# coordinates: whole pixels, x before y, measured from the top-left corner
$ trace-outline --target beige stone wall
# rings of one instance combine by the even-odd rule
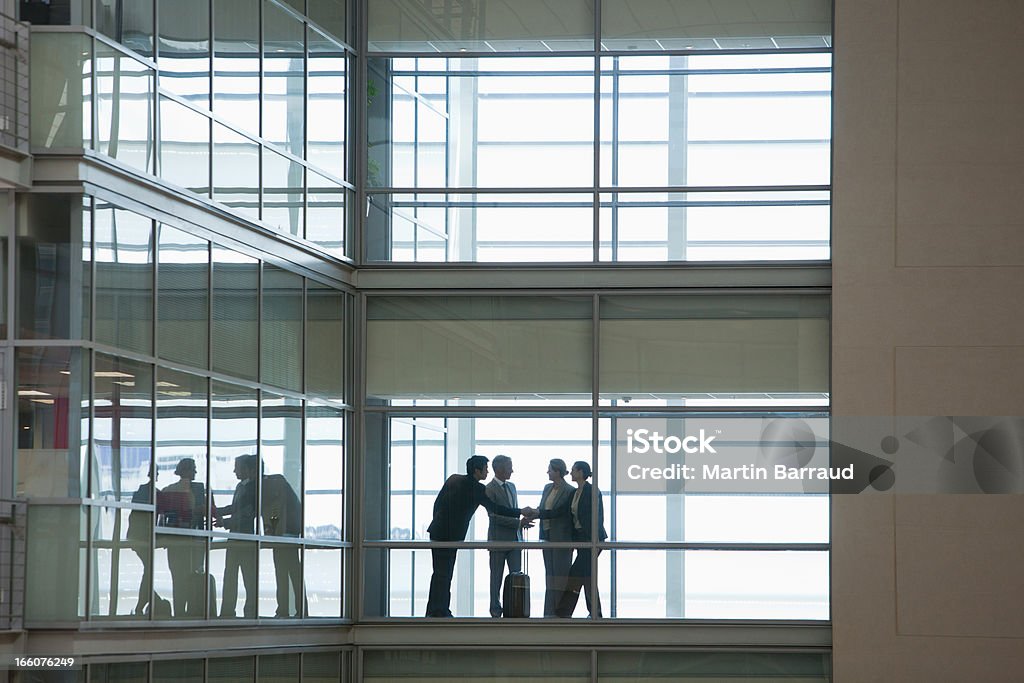
[[[836,415],[1024,415],[1024,2],[1017,0],[835,0],[835,47],[833,404]],[[833,507],[833,603],[835,680],[839,683],[873,681],[1024,681],[1024,496],[903,496],[837,496]]]

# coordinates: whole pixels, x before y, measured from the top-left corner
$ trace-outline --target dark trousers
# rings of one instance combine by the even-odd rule
[[[258,587],[254,548],[255,544],[228,540],[225,556],[225,568],[221,612],[220,616],[224,618],[236,617],[235,612],[238,594],[238,575],[241,570],[243,584],[245,591],[245,602],[243,608],[243,618],[252,619],[257,617]]]
[[[282,545],[273,547],[272,553],[275,569],[276,592],[277,608],[275,616],[282,617],[303,616],[302,581],[302,572],[299,553],[299,547],[294,545]]]
[[[572,548],[556,548],[550,549],[546,548],[542,550],[545,567],[545,592],[544,617],[552,617],[556,615],[556,608],[564,593],[569,572],[572,561]]]
[[[508,549],[506,550],[495,550],[489,551],[490,584],[490,604],[489,609],[491,617],[498,617],[502,615],[501,595],[502,581],[506,563],[510,573],[521,571],[521,549]]]
[[[566,618],[572,618],[577,604],[581,587],[584,591],[586,604],[591,617],[601,617],[601,611],[599,595],[592,595],[591,566],[591,560],[592,552],[590,548],[577,548],[576,556],[570,568],[565,590],[555,610],[556,616]]]
[[[432,548],[431,553],[433,570],[430,582],[429,592],[425,617],[449,617],[453,616],[450,610],[451,586],[457,555],[457,548]]]

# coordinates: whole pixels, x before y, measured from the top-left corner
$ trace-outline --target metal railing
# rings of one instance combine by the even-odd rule
[[[25,502],[0,499],[0,630],[21,630],[24,611],[24,600],[26,516],[26,506]]]
[[[0,12],[0,144],[27,154],[29,149],[29,27]]]

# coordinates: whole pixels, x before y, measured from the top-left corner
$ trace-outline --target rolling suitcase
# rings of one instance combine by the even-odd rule
[[[502,598],[502,616],[506,618],[528,618],[530,614],[530,578],[527,572],[510,572],[505,578],[503,585]],[[524,568],[528,570],[528,555],[524,549],[525,563]]]

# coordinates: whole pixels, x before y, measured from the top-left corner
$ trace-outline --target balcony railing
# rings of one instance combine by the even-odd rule
[[[29,27],[0,12],[0,144],[27,154],[29,150],[29,79],[28,66],[29,44]]]

